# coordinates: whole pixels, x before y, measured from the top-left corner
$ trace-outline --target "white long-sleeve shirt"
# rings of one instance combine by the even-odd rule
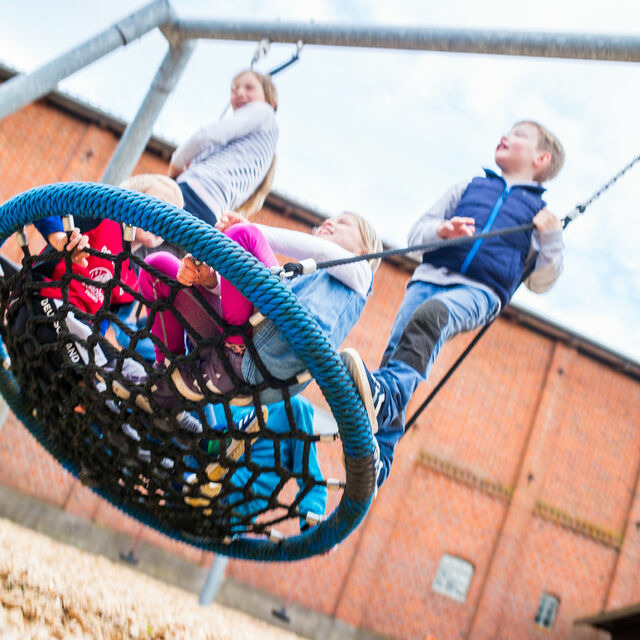
[[[332,241],[309,234],[279,227],[257,224],[258,227],[275,253],[285,255],[297,260],[312,258],[317,262],[355,257],[353,253]],[[373,279],[373,274],[369,263],[365,260],[329,268],[328,273],[366,299]]]
[[[185,170],[177,177],[178,182],[186,182],[218,218],[224,211],[236,209],[250,197],[264,178],[274,157],[278,135],[278,128],[273,108],[267,102],[255,101],[238,108],[228,117],[202,128],[176,149],[171,160],[174,167]]]
[[[563,252],[564,246],[561,230],[541,233],[535,227],[532,234],[530,253],[538,252],[534,270],[524,283],[534,293],[541,293],[551,288],[563,270]],[[455,211],[469,182],[460,182],[452,187],[429,209],[414,223],[408,234],[408,246],[436,243],[443,240],[436,231],[448,215]],[[443,267],[438,267],[423,261],[415,270],[411,280],[424,281],[446,286],[456,284],[465,284],[486,290],[493,291],[487,285]],[[422,259],[421,254],[418,259]]]

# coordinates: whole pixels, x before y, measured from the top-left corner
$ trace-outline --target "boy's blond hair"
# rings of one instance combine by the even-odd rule
[[[521,124],[527,124],[536,128],[538,132],[538,150],[543,151],[548,151],[550,154],[550,163],[534,178],[540,182],[545,182],[555,177],[559,172],[564,164],[565,156],[565,152],[562,145],[555,135],[551,133],[548,129],[536,121],[528,120],[524,120],[516,123],[516,125]]]
[[[176,181],[166,175],[160,174],[140,174],[128,177],[118,185],[122,188],[147,194],[153,188],[154,184],[160,183],[171,191],[172,199],[171,204],[183,209],[184,201],[182,193]]]
[[[377,253],[383,250],[382,242],[379,238],[374,228],[366,219],[359,215],[352,212],[345,212],[345,214],[353,217],[357,222],[362,241],[362,246],[366,254]],[[375,273],[381,262],[381,258],[375,258],[368,261],[373,273]]]

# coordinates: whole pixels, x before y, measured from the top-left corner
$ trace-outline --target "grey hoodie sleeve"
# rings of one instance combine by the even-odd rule
[[[534,270],[525,282],[526,287],[536,293],[542,293],[550,289],[559,277],[563,270],[563,256],[564,246],[562,229],[542,234],[534,228],[532,236],[530,256],[532,252],[538,252]]]

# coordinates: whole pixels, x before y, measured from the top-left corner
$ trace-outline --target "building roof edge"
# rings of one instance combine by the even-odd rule
[[[579,351],[627,375],[640,380],[640,363],[623,354],[511,302],[503,312],[505,318],[518,322],[530,329],[548,337],[558,340],[575,348]],[[55,89],[42,98],[58,108],[86,121],[92,122],[121,135],[127,126],[127,122],[79,98]],[[283,215],[313,227],[321,223],[328,216],[309,206],[296,201],[291,197],[273,190],[267,197],[266,204]],[[147,150],[168,159],[176,148],[175,143],[153,134],[147,145]],[[418,263],[408,256],[393,256],[384,260],[408,272],[412,271]],[[0,61],[0,81],[5,81],[21,73]],[[396,248],[383,242],[384,249]]]

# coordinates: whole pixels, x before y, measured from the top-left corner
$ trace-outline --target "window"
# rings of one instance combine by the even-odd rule
[[[534,620],[535,624],[539,625],[544,628],[551,629],[553,625],[560,603],[559,598],[550,594],[542,592],[540,601]]]
[[[432,587],[433,590],[460,602],[464,602],[473,575],[474,569],[472,564],[460,558],[448,554],[444,554],[441,559]]]

